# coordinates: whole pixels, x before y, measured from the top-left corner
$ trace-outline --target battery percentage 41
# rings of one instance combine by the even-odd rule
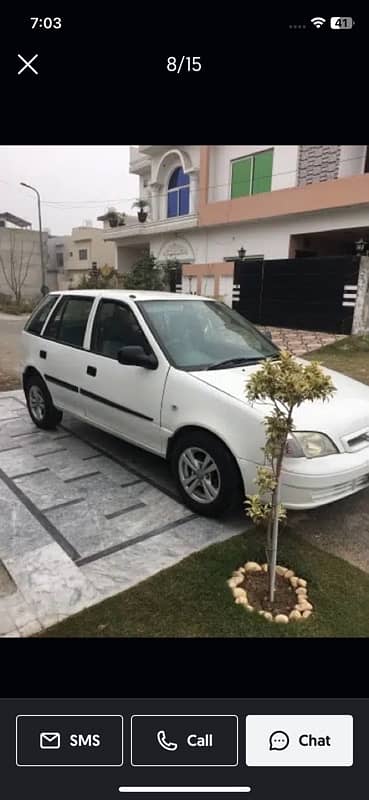
[[[346,29],[352,29],[354,22],[353,18],[349,17],[330,17],[330,25],[331,29],[339,30]]]

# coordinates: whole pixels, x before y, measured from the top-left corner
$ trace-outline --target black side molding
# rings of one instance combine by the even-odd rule
[[[153,418],[152,418],[141,413],[120,405],[100,396],[88,391],[81,388],[80,391],[81,395],[83,395],[103,404],[121,411],[149,421],[153,423]]]
[[[78,386],[71,384],[56,378],[47,374],[44,374],[44,377],[48,383],[53,383],[78,394],[79,390]]]

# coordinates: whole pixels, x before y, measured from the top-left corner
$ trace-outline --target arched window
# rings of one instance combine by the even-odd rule
[[[189,213],[189,191],[190,181],[189,176],[184,173],[182,167],[177,167],[173,172],[169,180],[168,187],[168,197],[167,216],[171,217],[184,215]]]

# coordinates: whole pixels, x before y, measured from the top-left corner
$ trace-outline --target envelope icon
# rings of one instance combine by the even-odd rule
[[[40,732],[40,749],[60,749],[61,743],[61,736],[59,732]]]

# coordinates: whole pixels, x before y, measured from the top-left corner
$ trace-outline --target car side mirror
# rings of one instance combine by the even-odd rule
[[[270,331],[269,330],[265,330],[263,333],[266,338],[271,341],[272,341],[272,335]]]
[[[147,354],[144,350],[142,346],[125,346],[118,352],[117,357],[119,363],[133,366],[139,366],[148,369],[155,370],[158,366],[158,362],[156,356],[153,354]]]

